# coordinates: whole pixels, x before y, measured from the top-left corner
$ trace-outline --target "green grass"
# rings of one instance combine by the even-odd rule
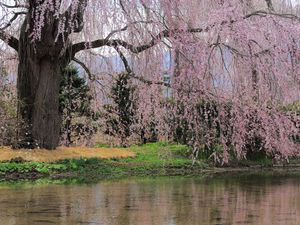
[[[150,143],[143,145],[135,145],[130,147],[129,150],[135,153],[137,157],[133,158],[121,159],[120,161],[125,162],[123,163],[142,164],[148,166],[156,166],[161,167],[159,166],[176,165],[180,165],[191,164],[191,160],[187,156],[188,148],[183,145],[169,144],[166,142],[158,142],[156,143]]]
[[[136,157],[126,158],[99,159],[95,158],[85,159],[86,158],[76,159],[69,159],[58,161],[54,163],[22,162],[4,162],[0,163],[0,180],[10,179],[10,174],[16,175],[18,180],[20,174],[27,174],[26,178],[31,178],[30,174],[37,173],[44,177],[75,178],[83,179],[114,178],[131,176],[160,175],[184,175],[198,172],[208,166],[204,161],[198,161],[193,167],[192,160],[188,157],[188,147],[183,145],[171,144],[164,142],[159,142],[142,145],[134,145],[126,149],[136,153]],[[105,147],[107,146],[99,145],[95,147]]]
[[[7,162],[0,163],[0,180],[37,179],[35,178],[46,177],[52,179],[65,179],[70,180],[75,179],[81,182],[91,182],[106,178],[104,179],[124,178],[134,176],[152,176],[193,175],[203,175],[203,170],[208,169],[212,170],[214,166],[208,159],[199,159],[194,165],[189,156],[189,148],[184,145],[172,144],[165,142],[158,142],[156,143],[150,143],[143,145],[134,145],[126,149],[133,152],[137,155],[129,158],[122,158],[100,159],[94,158],[68,159],[59,161],[52,163],[26,162],[21,161]],[[256,157],[251,160],[237,161],[230,166],[243,167],[249,167],[259,165],[263,167],[267,167],[272,166],[273,161],[265,157]],[[102,144],[95,147],[107,147]],[[300,163],[299,158],[293,160]]]
[[[193,166],[192,161],[188,156],[188,147],[184,145],[170,144],[166,142],[159,142],[155,143],[150,143],[142,145],[134,145],[127,149],[136,154],[136,157],[130,158],[116,159],[112,159],[104,160],[105,168],[113,168],[107,173],[113,174],[113,176],[144,175],[181,175],[190,174],[197,171],[207,168],[208,165],[203,161],[199,161]]]
[[[49,174],[52,171],[63,171],[67,170],[67,166],[59,163],[55,163],[49,164],[51,163],[30,162],[16,163],[18,162],[2,162],[4,163],[0,163],[0,174],[11,173],[23,173],[36,172],[45,174]]]

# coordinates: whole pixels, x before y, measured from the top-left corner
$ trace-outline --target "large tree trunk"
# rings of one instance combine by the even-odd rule
[[[18,97],[19,101],[18,112],[19,118],[21,122],[21,126],[18,135],[18,143],[19,147],[28,147],[26,148],[39,147],[49,149],[53,149],[57,147],[59,142],[59,135],[61,120],[59,110],[59,91],[61,74],[59,62],[55,59],[47,57],[40,59],[33,59],[31,56],[26,59],[20,61],[18,72]]]
[[[59,137],[61,120],[59,110],[59,97],[60,79],[61,75],[60,71],[59,64],[56,60],[52,60],[48,58],[44,58],[39,61],[37,74],[32,74],[38,77],[38,84],[35,86],[36,90],[33,107],[32,131],[33,137],[36,141],[39,147],[42,147],[48,149],[53,149],[57,147],[59,142]]]
[[[59,92],[62,70],[67,66],[77,52],[72,53],[71,44],[68,37],[72,33],[78,33],[82,31],[84,22],[83,16],[88,0],[82,0],[76,1],[69,6],[65,12],[59,14],[55,9],[60,9],[62,1],[60,0],[52,1],[49,9],[44,7],[49,7],[49,2],[42,0],[28,0],[28,10],[20,32],[19,45],[18,51],[19,55],[19,62],[17,86],[18,94],[18,117],[20,125],[17,132],[17,139],[15,147],[20,148],[33,148],[37,147],[49,149],[54,149],[58,146],[59,142],[61,123],[61,118],[59,110]]]
[[[37,147],[49,149],[54,149],[58,146],[59,142],[61,122],[61,116],[59,110],[59,93],[62,70],[68,63],[64,54],[62,54],[63,49],[63,45],[62,41],[56,41],[52,31],[54,24],[49,23],[49,27],[45,27],[44,34],[39,42],[32,43],[29,37],[29,33],[26,29],[28,22],[25,21],[21,33],[19,43],[19,61],[17,87],[18,93],[18,110],[19,128],[17,134],[17,139],[16,148],[35,148]]]

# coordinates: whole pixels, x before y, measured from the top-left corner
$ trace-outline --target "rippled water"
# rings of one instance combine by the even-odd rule
[[[23,225],[46,224],[71,225],[75,224],[132,225],[193,225],[222,224],[250,224],[267,225],[271,224],[294,225],[300,224],[300,178],[295,177],[285,178],[251,176],[240,178],[225,177],[202,180],[195,178],[168,178],[136,179],[106,182],[90,185],[32,185],[13,187],[15,186],[5,186],[0,188],[0,225]]]

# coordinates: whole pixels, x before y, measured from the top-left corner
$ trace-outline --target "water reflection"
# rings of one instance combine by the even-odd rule
[[[13,225],[53,224],[64,225],[82,224],[125,225],[162,225],[227,224],[273,224],[294,225],[300,222],[300,178],[269,178],[249,177],[245,179],[213,179],[204,181],[190,178],[163,178],[100,183],[95,185],[60,185],[34,186],[23,188],[0,188],[0,224]]]

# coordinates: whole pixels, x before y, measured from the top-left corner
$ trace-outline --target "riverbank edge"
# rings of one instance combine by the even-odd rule
[[[109,163],[105,165],[101,162],[97,167],[93,166],[86,166],[77,170],[69,170],[65,171],[53,170],[49,173],[45,173],[36,171],[19,172],[15,171],[0,174],[0,182],[29,181],[34,181],[45,178],[49,180],[75,180],[79,183],[85,183],[96,182],[100,180],[121,179],[133,177],[171,177],[169,176],[180,177],[197,176],[204,177],[228,175],[249,174],[275,175],[279,176],[290,175],[300,175],[300,165],[280,165],[268,166],[258,165],[234,167],[208,167],[204,168],[198,165],[180,166],[169,165],[164,167],[158,168],[140,167],[138,168],[134,166],[111,164]]]
[[[126,149],[134,153],[135,157],[102,159],[96,158],[90,158],[68,159],[52,162],[37,162],[27,161],[17,158],[13,160],[4,162],[0,162],[0,182],[18,181],[27,180],[32,181],[44,178],[52,180],[76,180],[83,183],[96,181],[104,179],[117,179],[137,176],[141,177],[150,176],[199,176],[203,177],[220,174],[257,173],[265,173],[265,172],[277,174],[300,173],[300,159],[294,159],[287,163],[275,164],[272,160],[265,158],[259,158],[251,161],[247,160],[240,161],[234,160],[228,167],[215,167],[213,162],[204,159],[200,159],[194,162],[188,156],[188,147],[184,145],[172,144],[165,142],[157,142],[143,145],[137,145],[131,146]]]

